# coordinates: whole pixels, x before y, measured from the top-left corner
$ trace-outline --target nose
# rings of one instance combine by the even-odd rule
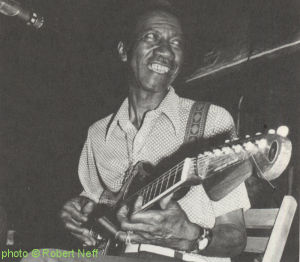
[[[167,41],[160,41],[160,42],[156,48],[154,50],[155,54],[164,58],[169,59],[174,59],[175,54],[174,53],[170,45]]]

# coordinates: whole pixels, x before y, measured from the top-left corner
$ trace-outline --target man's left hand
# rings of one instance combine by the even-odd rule
[[[159,245],[186,251],[191,250],[199,234],[200,228],[199,226],[189,221],[186,215],[177,202],[168,199],[167,201],[161,201],[162,210],[152,210],[135,212],[128,218],[129,211],[127,206],[122,206],[117,215],[119,221],[120,221],[122,230],[127,231],[132,231],[130,238],[131,243],[139,243]],[[136,202],[134,210],[137,211],[142,207],[142,197],[139,197]],[[123,232],[117,237],[122,241],[128,241],[127,233]]]

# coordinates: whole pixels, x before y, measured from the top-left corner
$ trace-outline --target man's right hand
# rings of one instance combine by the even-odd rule
[[[95,202],[83,196],[78,196],[66,202],[62,208],[60,212],[60,217],[63,222],[65,228],[70,231],[71,234],[88,246],[92,246],[96,244],[96,240],[92,236],[89,231],[89,229],[85,228],[84,225],[88,220],[88,216],[93,210],[96,204]]]

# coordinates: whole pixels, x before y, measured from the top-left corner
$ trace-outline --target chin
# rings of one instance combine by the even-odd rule
[[[157,93],[159,92],[163,92],[168,90],[169,84],[166,84],[156,83],[154,84],[146,85],[145,84],[143,89],[149,91]]]
[[[144,88],[150,91],[151,89],[154,92],[158,92],[167,91],[168,89],[168,88],[172,82],[170,79],[163,79],[155,77],[153,80],[153,78],[148,81],[142,86],[146,87]]]

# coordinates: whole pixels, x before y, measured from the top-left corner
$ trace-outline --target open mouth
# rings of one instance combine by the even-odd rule
[[[166,74],[170,71],[170,67],[156,63],[153,63],[148,66],[148,67],[150,70],[155,72],[159,74]]]

